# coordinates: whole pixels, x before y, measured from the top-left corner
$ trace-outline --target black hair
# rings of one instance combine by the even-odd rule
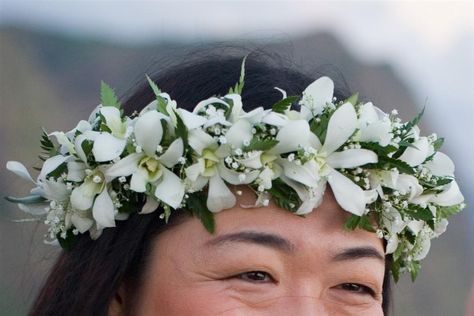
[[[132,214],[128,220],[118,221],[116,228],[106,228],[97,240],[91,240],[87,234],[79,235],[71,250],[63,250],[52,269],[32,308],[30,315],[106,315],[111,301],[122,284],[126,284],[131,293],[138,293],[143,273],[146,269],[147,259],[152,247],[154,239],[163,231],[177,224],[186,212],[174,212],[167,225],[159,216],[159,210],[147,215]],[[238,81],[243,54],[235,56],[218,52],[197,54],[193,52],[181,61],[149,75],[163,91],[167,92],[183,108],[190,110],[200,101],[214,95],[225,95],[232,86]],[[248,55],[246,62],[245,84],[242,94],[244,109],[248,111],[258,106],[269,107],[281,98],[281,93],[273,87],[283,88],[289,95],[301,94],[304,88],[322,74],[307,75],[296,65],[276,54],[267,53],[261,50],[252,50]],[[138,111],[155,99],[154,93],[144,78],[122,101],[126,115]],[[387,260],[383,288],[383,312],[388,316],[391,299],[391,279]],[[339,100],[347,98],[349,94],[345,82],[331,75],[336,85],[335,95]],[[129,314],[133,314],[133,305],[128,304]]]

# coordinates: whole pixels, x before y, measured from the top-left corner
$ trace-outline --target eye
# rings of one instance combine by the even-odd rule
[[[369,287],[361,284],[353,283],[345,283],[338,286],[336,287],[342,290],[362,295],[370,295],[374,297],[375,297],[375,291]]]
[[[248,271],[250,272],[246,272],[236,275],[235,278],[248,282],[255,283],[266,283],[275,282],[274,278],[268,273],[263,271]]]

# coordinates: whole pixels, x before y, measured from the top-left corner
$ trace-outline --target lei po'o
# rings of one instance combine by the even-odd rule
[[[235,206],[236,198],[228,185],[246,185],[255,192],[257,199],[254,207],[266,206],[271,199],[280,207],[299,215],[308,214],[320,205],[327,186],[331,188],[340,207],[351,214],[345,225],[346,230],[360,228],[374,232],[386,241],[386,253],[392,256],[391,271],[396,281],[402,272],[408,271],[414,279],[430,247],[430,241],[444,232],[448,223],[447,218],[464,208],[464,199],[454,178],[454,164],[448,156],[438,151],[444,140],[435,135],[421,136],[417,125],[421,114],[409,122],[402,122],[394,109],[389,115],[369,102],[359,102],[357,94],[343,101],[333,97],[334,83],[329,77],[322,77],[310,84],[301,95],[289,96],[281,88],[282,99],[267,110],[262,107],[246,112],[243,108],[241,94],[244,84],[244,58],[239,82],[225,96],[214,96],[198,103],[192,112],[178,107],[176,102],[147,77],[157,98],[138,113],[126,117],[113,90],[103,82],[101,86],[101,104],[93,111],[88,120],[82,120],[69,132],[42,133],[41,142],[43,164],[35,182],[21,162],[9,161],[6,168],[35,185],[27,197],[6,197],[9,201],[17,203],[20,209],[43,220],[48,226],[47,240],[68,248],[78,234],[89,233],[94,240],[99,237],[104,228],[115,226],[117,220],[125,220],[133,213],[145,214],[158,211],[165,222],[173,212],[187,211],[200,219],[208,231],[214,232],[213,214]]]

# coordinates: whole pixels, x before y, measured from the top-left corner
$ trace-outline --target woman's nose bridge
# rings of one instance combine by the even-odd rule
[[[316,296],[308,295],[287,295],[276,299],[272,309],[277,313],[271,315],[292,315],[297,316],[301,315],[308,316],[325,316],[329,315],[329,314],[323,301],[320,297]]]

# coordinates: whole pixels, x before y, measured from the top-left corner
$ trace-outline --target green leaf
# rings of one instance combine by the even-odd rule
[[[461,204],[456,204],[458,205],[446,206],[437,206],[437,212],[436,210],[437,217],[441,219],[443,218],[447,218],[458,213],[462,210]]]
[[[361,148],[370,150],[374,152],[379,156],[387,156],[391,153],[396,151],[398,149],[394,146],[390,145],[385,146],[385,147],[380,145],[379,143],[373,142],[360,142]]]
[[[113,89],[108,85],[105,82],[101,81],[101,88],[100,92],[101,98],[101,102],[102,106],[112,106],[118,108],[120,108],[120,104],[116,95]]]
[[[29,204],[33,204],[40,203],[45,201],[47,200],[43,197],[39,195],[31,195],[23,197],[18,197],[6,196],[5,199],[10,202],[15,203]]]
[[[81,143],[81,147],[86,157],[92,152],[93,146],[93,142],[90,140],[85,140]]]
[[[72,229],[69,229],[66,234],[66,238],[61,238],[60,234],[58,233],[56,236],[59,243],[62,248],[66,250],[71,250],[73,246],[77,236],[72,233]]]
[[[53,143],[49,137],[48,134],[44,128],[42,128],[42,133],[40,141],[41,146],[40,144],[41,149],[42,149],[48,153],[55,151],[55,147]]]
[[[411,263],[410,261],[409,269],[411,277],[412,282],[414,282],[419,272],[421,266],[419,261],[412,261]]]
[[[352,95],[343,102],[344,103],[348,103],[348,102],[352,104],[354,106],[356,106],[358,102],[359,94],[358,92]]]
[[[46,177],[48,180],[51,176],[52,177],[55,179],[59,178],[61,175],[67,171],[67,163],[65,162],[60,165],[54,170],[47,174]]]
[[[395,168],[404,173],[411,175],[415,174],[415,169],[403,161],[385,156],[378,156],[379,160],[377,164],[373,164],[380,167],[384,166],[386,170],[393,168]]]
[[[248,55],[245,55],[242,61],[240,77],[238,82],[237,82],[233,88],[231,87],[228,92],[228,94],[232,94],[236,93],[237,94],[241,94],[244,86],[245,70],[245,65],[246,59]]]
[[[425,109],[425,107],[423,107],[422,111],[414,118],[409,122],[405,124],[404,128],[406,129],[406,133],[404,134],[402,138],[403,138],[409,133],[411,129],[419,123],[424,113]]]
[[[287,97],[275,103],[272,107],[272,111],[279,113],[283,113],[290,108],[290,106],[300,98],[299,96],[287,96]]]
[[[346,221],[344,225],[344,228],[347,230],[355,230],[357,227],[360,221],[361,217],[356,215],[351,215]]]
[[[157,103],[157,110],[161,113],[167,116],[169,116],[169,113],[168,113],[166,108],[167,104],[167,100],[163,97],[159,96],[156,97]]]
[[[438,151],[442,146],[444,142],[444,138],[438,138],[437,140],[433,142],[433,146],[435,151]]]
[[[311,120],[310,125],[310,129],[319,139],[321,143],[324,143],[325,141],[326,134],[329,121],[331,115],[327,112],[324,113],[318,117],[320,120],[319,122],[314,119]]]
[[[161,94],[161,91],[158,87],[154,81],[152,81],[152,80],[146,73],[146,76],[147,80],[155,95],[156,96],[158,97],[159,94]]]
[[[255,138],[252,138],[249,145],[245,147],[244,146],[244,151],[254,151],[252,150],[259,151],[266,151],[274,147],[279,141],[275,139],[260,139],[253,137]]]
[[[186,205],[188,210],[195,216],[199,218],[206,229],[211,234],[215,232],[215,227],[214,214],[208,210],[206,203],[206,195],[201,192],[197,192],[190,194],[186,200]]]
[[[272,187],[268,191],[276,205],[280,207],[288,210],[294,212],[297,210],[301,203],[301,201],[297,195],[296,191],[283,182],[281,179],[278,178],[272,181]]]
[[[428,221],[433,219],[434,217],[431,211],[427,208],[425,208],[410,206],[410,208],[405,212],[409,215],[414,219],[419,220]]]
[[[182,138],[184,145],[185,149],[188,145],[188,130],[179,114],[176,111],[175,114],[177,119],[176,134],[177,136]]]

